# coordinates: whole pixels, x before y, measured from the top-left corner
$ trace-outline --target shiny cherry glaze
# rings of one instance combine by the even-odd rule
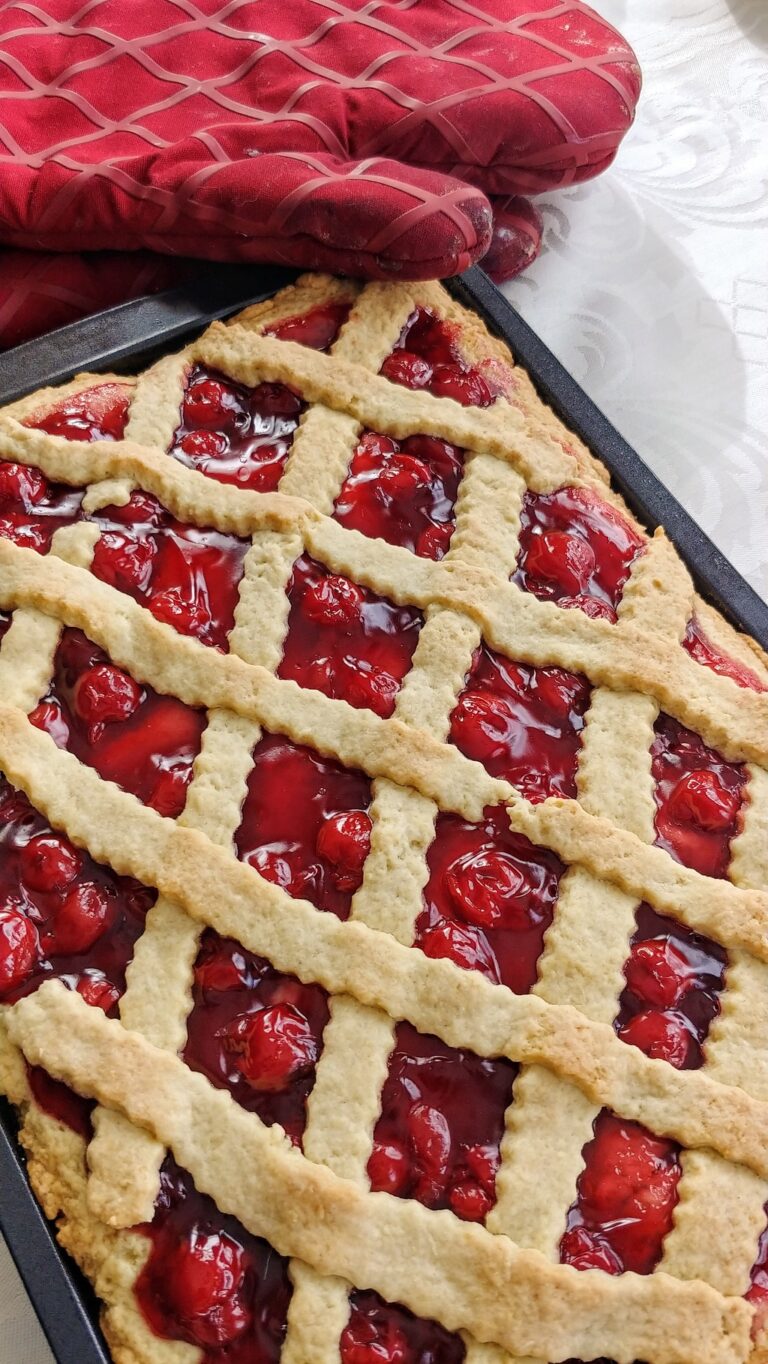
[[[715,672],[732,678],[741,687],[761,692],[768,689],[746,664],[730,658],[719,650],[707,637],[695,616],[688,623],[683,641],[684,650],[699,663]]]
[[[335,518],[345,526],[409,549],[421,557],[440,561],[448,550],[455,522],[454,509],[463,470],[464,451],[445,441],[429,435],[415,435],[400,441],[368,430],[359,441],[334,509]],[[418,309],[408,320],[390,356],[383,363],[381,373],[392,382],[455,400],[464,405],[488,406],[500,389],[497,372],[504,368],[493,363],[485,374],[463,358],[458,342],[460,327],[440,320],[426,309]]]
[[[54,659],[53,677],[49,690],[30,716],[33,724],[49,733],[60,748],[65,748],[95,770],[164,815],[176,817],[183,809],[195,757],[199,751],[206,713],[188,706],[174,697],[160,695],[147,686],[140,686],[79,630],[65,628]]]
[[[562,607],[583,609],[589,616],[615,621],[617,607],[633,561],[643,546],[643,539],[620,513],[587,488],[565,487],[549,494],[526,493],[522,502],[519,564],[512,581],[542,599],[555,601]]]
[[[656,722],[652,756],[652,772],[655,782],[657,844],[682,863],[708,876],[721,877],[726,876],[730,858],[730,843],[740,827],[741,810],[747,778],[744,764],[727,761],[698,736],[668,715],[662,714]]]
[[[337,574],[333,574],[305,554],[295,562],[288,592],[290,607],[286,639],[278,676],[296,681],[300,686],[320,691],[334,699],[343,699],[356,708],[368,708],[385,717],[391,715],[402,679],[409,669],[424,616],[412,607],[399,607]]]
[[[368,431],[364,433],[353,455],[348,473],[334,507],[334,518],[348,528],[411,550],[421,557],[438,560],[447,552],[455,523],[454,508],[463,469],[463,452],[457,447],[434,436],[416,435],[400,441]]]
[[[472,824],[453,814],[439,814],[428,857],[429,877],[424,892],[424,907],[417,921],[415,943],[430,957],[447,957],[465,968],[478,970],[494,982],[501,982],[517,993],[527,993],[535,981],[544,935],[551,923],[563,865],[553,853],[534,846],[526,838],[511,831],[505,807],[486,808],[482,823]]]
[[[654,1136],[644,1128],[604,1110],[595,1121],[593,1139],[584,1149],[585,1168],[578,1181],[577,1198],[569,1212],[560,1248],[560,1260],[579,1269],[597,1268],[616,1275],[627,1270],[645,1274],[651,1272],[661,1256],[663,1240],[671,1228],[680,1175],[679,1148],[672,1142]]]
[[[198,363],[190,371],[181,410],[181,421],[173,436],[170,453],[181,462],[220,482],[262,492],[275,490],[281,477],[299,420],[306,406],[298,394],[282,383],[261,383],[252,390]],[[332,343],[349,310],[348,304],[331,304],[267,328],[268,334],[323,350]]]
[[[1,642],[10,626],[11,622],[11,615],[12,614],[0,611],[0,642]]]
[[[589,703],[590,687],[585,678],[554,667],[540,668],[507,660],[483,643],[474,655],[472,666],[451,718],[450,739],[469,757],[480,761],[493,776],[504,778],[519,788],[530,801],[537,802],[549,796],[574,796],[576,772],[584,718]]]
[[[415,389],[425,389],[437,396],[452,398],[463,405],[485,407],[492,403],[498,394],[509,386],[511,373],[507,366],[491,359],[475,366],[467,360],[460,344],[461,328],[458,324],[437,318],[428,308],[418,308],[408,319],[391,354],[383,363],[381,373],[391,381]]]
[[[118,440],[123,439],[132,389],[121,383],[104,383],[61,400],[42,414],[32,414],[23,424],[29,428],[36,429],[71,440],[89,442],[97,440]]]
[[[624,968],[626,986],[622,994],[615,1026],[620,1038],[638,1047],[654,1059],[664,1059],[679,1069],[698,1068],[703,1062],[702,1047],[713,1019],[719,1012],[719,995],[724,986],[727,955],[721,947],[674,920],[658,914],[646,903],[637,910],[637,929],[632,939],[630,956]]]
[[[291,1295],[287,1261],[262,1240],[251,1235],[236,1218],[222,1214],[211,1199],[197,1191],[190,1176],[168,1157],[163,1165],[160,1190],[153,1222],[139,1229],[149,1237],[152,1249],[135,1285],[136,1298],[149,1327],[161,1338],[185,1341],[201,1349],[203,1364],[278,1364],[286,1328],[286,1317]]]
[[[83,491],[51,482],[35,467],[0,460],[0,536],[24,548],[31,548],[43,553],[49,549],[53,534],[60,527],[79,520]]]
[[[362,881],[363,865],[369,848],[371,787],[370,778],[281,736],[266,734],[256,746],[240,824],[235,840],[238,857],[296,898],[303,898],[344,920],[348,917],[352,895]]]
[[[628,1268],[648,1273],[658,1261],[677,1197],[678,1147],[604,1111],[597,1120],[594,1140],[584,1149],[585,1168],[561,1247],[561,1258],[581,1268],[598,1266],[614,1274]],[[725,983],[727,955],[719,945],[642,904],[637,911],[637,925],[625,971],[626,981],[615,1025],[620,1038],[656,1059],[662,1059],[679,1069],[698,1068],[703,1062],[703,1047]],[[656,723],[651,767],[655,782],[657,843],[676,859],[706,875],[725,877],[730,859],[730,843],[738,828],[745,783],[744,765],[728,763],[696,735],[665,714]],[[704,650],[700,635],[689,627],[689,651],[699,650],[698,661],[735,676],[729,659]]]
[[[465,1220],[482,1221],[495,1202],[495,1183],[505,1112],[511,1100],[516,1067],[510,1060],[481,1058],[469,1051],[452,1048],[436,1037],[420,1034],[407,1022],[397,1026],[368,1167],[371,1188],[405,1198],[415,1198],[430,1208],[450,1208]]]
[[[415,1317],[407,1308],[384,1302],[375,1292],[354,1290],[350,1295],[350,1317],[340,1339],[341,1364],[463,1364],[466,1352],[460,1336],[447,1331],[436,1322]]]
[[[178,522],[153,496],[137,490],[126,505],[104,508],[91,518],[103,530],[94,550],[92,570],[95,576],[147,606],[155,617],[182,633],[221,650],[227,650],[227,637],[233,626],[248,541],[210,529],[201,529]]]
[[[316,984],[304,984],[275,970],[267,961],[246,951],[239,944],[208,929],[202,939],[194,973],[193,1002],[183,1056],[189,1067],[205,1074],[216,1087],[227,1088],[244,1108],[256,1113],[266,1124],[280,1123],[297,1146],[301,1142],[306,1116],[306,1099],[312,1088],[328,1012],[326,992]]]
[[[145,914],[156,898],[155,892],[94,862],[88,854],[74,847],[65,835],[54,830],[21,793],[0,777],[0,1003],[10,1003],[33,992],[45,979],[58,978],[81,994],[87,1002],[113,1015],[125,983],[125,970],[138,936],[143,932]]]
[[[79,520],[83,490],[51,482],[36,468],[0,460],[0,537],[7,538],[21,546],[47,553],[55,529]],[[61,401],[43,414],[32,414],[23,425],[77,441],[114,440],[122,438],[127,417],[129,390],[118,384],[104,384]]]

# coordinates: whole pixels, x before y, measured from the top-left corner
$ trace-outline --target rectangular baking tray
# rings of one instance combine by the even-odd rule
[[[546,402],[608,468],[614,485],[648,531],[663,525],[691,572],[698,590],[738,628],[750,634],[768,651],[768,605],[759,597],[593,403],[524,320],[477,266],[446,284],[453,295],[483,318],[491,331],[506,341]],[[0,356],[0,405],[43,386],[63,382],[80,370],[138,370],[214,320],[274,294],[297,276],[296,272],[268,267],[218,266],[204,262],[199,281],[179,289],[118,306],[24,344]],[[0,1226],[58,1364],[109,1364],[109,1355],[98,1324],[98,1304],[90,1286],[57,1244],[53,1233],[28,1186],[12,1107],[0,1099]]]

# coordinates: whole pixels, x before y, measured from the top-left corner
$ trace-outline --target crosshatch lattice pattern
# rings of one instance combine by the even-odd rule
[[[761,1241],[768,1190],[767,962],[768,672],[762,659],[701,602],[663,535],[648,539],[609,490],[602,470],[541,404],[504,349],[438,286],[357,286],[312,276],[132,380],[85,376],[61,391],[34,395],[0,415],[0,450],[31,511],[0,526],[0,768],[43,820],[6,854],[35,867],[88,853],[88,915],[119,902],[126,979],[105,995],[101,971],[47,968],[6,998],[0,1055],[3,1088],[21,1106],[35,1189],[105,1302],[105,1327],[117,1361],[231,1360],[193,1335],[138,1310],[155,1248],[137,1227],[174,1196],[166,1149],[219,1208],[291,1260],[287,1278],[270,1291],[277,1322],[264,1359],[359,1362],[376,1339],[392,1360],[435,1358],[497,1364],[507,1358],[742,1361],[759,1326]],[[251,989],[291,1014],[308,1073],[298,1116],[242,1082],[264,1038],[239,1032],[226,1081],[206,1061],[203,978],[242,967],[243,956],[271,964]],[[449,1067],[460,1057],[480,1111],[493,1092],[495,1136],[464,1137],[452,1180],[398,1184],[397,1077],[418,1066],[425,1039]],[[605,1141],[621,1122],[654,1161],[653,1195],[672,1188],[645,1264],[596,1228],[589,1196]],[[299,784],[309,762],[336,796],[332,836],[347,850],[342,876],[295,865],[253,834],[271,803],[268,769]],[[442,857],[486,880],[522,861],[546,888],[513,941],[483,916],[476,879],[460,882],[458,919],[440,898]],[[99,688],[104,669],[123,678],[110,720],[169,726],[176,746],[143,778],[140,731],[128,730],[127,759],[106,751]],[[585,539],[559,596],[541,561],[557,549],[558,514],[591,518],[624,560],[605,573]],[[381,667],[324,671],[317,611],[362,620]],[[219,593],[178,594],[178,557],[218,571]],[[448,1138],[437,1099],[422,1107],[421,1153]],[[437,318],[454,358],[420,359],[416,340]],[[540,736],[521,756],[498,739],[499,715]],[[671,819],[669,764],[702,818]],[[45,1073],[99,1102],[91,1121],[67,1104]],[[53,828],[68,836],[63,850],[24,851]],[[686,1015],[684,983],[698,972],[704,982]],[[30,820],[6,787],[4,819]],[[290,820],[307,818],[298,796]],[[219,403],[215,430],[204,409]]]

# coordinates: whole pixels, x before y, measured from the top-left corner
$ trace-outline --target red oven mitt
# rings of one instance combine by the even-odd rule
[[[520,196],[585,179],[609,165],[632,118],[641,80],[636,58],[615,30],[578,0],[424,0],[372,4],[367,0],[112,0],[5,0],[0,9],[0,243],[41,252],[152,251],[168,255],[289,264],[377,278],[422,278],[455,274],[486,253],[492,238],[491,196],[500,200],[494,257],[497,273],[513,274],[538,250],[538,216]],[[8,343],[41,328],[41,297],[46,326],[143,289],[149,261],[99,265],[97,256],[34,261],[10,252],[0,254],[0,337]]]

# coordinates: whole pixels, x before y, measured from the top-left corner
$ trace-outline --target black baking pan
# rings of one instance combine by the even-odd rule
[[[527,370],[540,395],[608,468],[614,485],[648,531],[663,525],[689,568],[699,591],[733,623],[768,649],[768,606],[740,575],[622,437],[482,271],[476,267],[446,284],[459,301],[478,312],[492,331],[508,343],[518,362]],[[295,277],[297,272],[269,267],[219,266],[201,262],[201,278],[178,289],[118,306],[24,344],[0,356],[0,405],[45,385],[63,382],[80,370],[135,370],[210,322],[272,295]],[[11,1107],[0,1100],[0,1224],[58,1364],[109,1364],[109,1356],[98,1326],[98,1306],[91,1288],[60,1249],[27,1183]]]

